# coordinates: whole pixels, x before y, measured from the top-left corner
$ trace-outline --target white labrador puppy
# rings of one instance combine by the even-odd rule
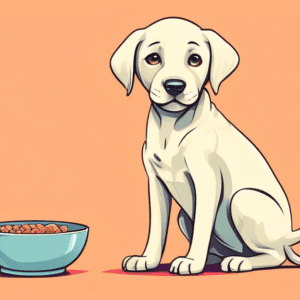
[[[287,198],[281,186],[269,165],[257,148],[222,115],[211,101],[208,93],[204,86],[209,80],[213,90],[217,94],[221,82],[233,72],[239,63],[238,54],[230,44],[212,30],[204,30],[192,22],[178,18],[167,18],[154,23],[146,28],[135,31],[121,44],[112,57],[111,68],[116,77],[126,88],[129,96],[132,88],[135,73],[148,92],[151,100],[151,106],[147,126],[146,141],[143,146],[143,162],[149,178],[150,212],[150,229],[146,248],[141,256],[127,256],[123,262],[123,269],[129,271],[143,271],[156,268],[160,262],[165,245],[172,198],[182,207],[177,220],[181,230],[190,243],[190,248],[186,256],[177,258],[171,263],[170,272],[180,274],[196,274],[202,272],[206,264],[221,262],[221,270],[237,272],[280,266],[286,258],[299,265],[300,259],[293,251],[290,246],[300,241],[300,230],[292,231],[290,210]]]

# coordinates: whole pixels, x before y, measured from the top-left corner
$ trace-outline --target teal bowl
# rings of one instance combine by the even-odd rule
[[[0,222],[0,226],[8,225],[39,224],[45,225],[54,223],[60,226],[64,225],[68,227],[68,232],[49,234],[30,234],[0,233],[0,260],[1,272],[6,274],[22,276],[46,276],[59,274],[66,271],[66,267],[73,263],[80,255],[84,249],[87,241],[89,228],[86,225],[74,223],[54,221],[18,221]]]

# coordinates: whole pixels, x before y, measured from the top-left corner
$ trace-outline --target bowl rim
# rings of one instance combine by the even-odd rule
[[[89,226],[85,225],[86,224],[71,222],[63,221],[43,220],[15,220],[13,221],[0,221],[0,226],[4,223],[22,222],[23,223],[25,224],[29,222],[38,222],[36,223],[43,222],[49,222],[50,224],[53,223],[55,224],[55,222],[59,223],[63,223],[77,225],[84,226],[85,228],[66,232],[56,233],[47,233],[49,234],[41,233],[32,234],[14,233],[10,233],[0,232],[0,235],[4,235],[23,236],[31,236],[29,237],[36,236],[55,236],[63,234],[70,234],[85,231],[89,231]]]

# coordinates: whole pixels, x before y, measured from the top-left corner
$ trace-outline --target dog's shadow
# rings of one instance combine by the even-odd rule
[[[170,265],[171,264],[160,264],[156,269],[147,271],[132,272],[124,271],[121,269],[113,269],[104,271],[103,273],[113,274],[126,275],[152,276],[179,276],[176,274],[169,273]],[[224,275],[233,275],[249,273],[247,272],[238,272],[240,273],[232,272],[223,272],[221,269],[221,263],[217,264],[211,265],[206,266],[203,273],[194,275],[197,276],[203,276]],[[276,270],[274,269],[280,270],[290,268],[297,269],[300,267],[296,266],[279,266],[279,267],[264,269],[255,270],[255,271],[259,271]]]

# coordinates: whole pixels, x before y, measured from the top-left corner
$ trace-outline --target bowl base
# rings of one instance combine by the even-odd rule
[[[32,277],[43,276],[48,276],[60,274],[65,272],[67,270],[64,268],[55,270],[43,271],[22,271],[12,270],[4,268],[1,268],[1,272],[9,275],[20,276],[28,276]]]

